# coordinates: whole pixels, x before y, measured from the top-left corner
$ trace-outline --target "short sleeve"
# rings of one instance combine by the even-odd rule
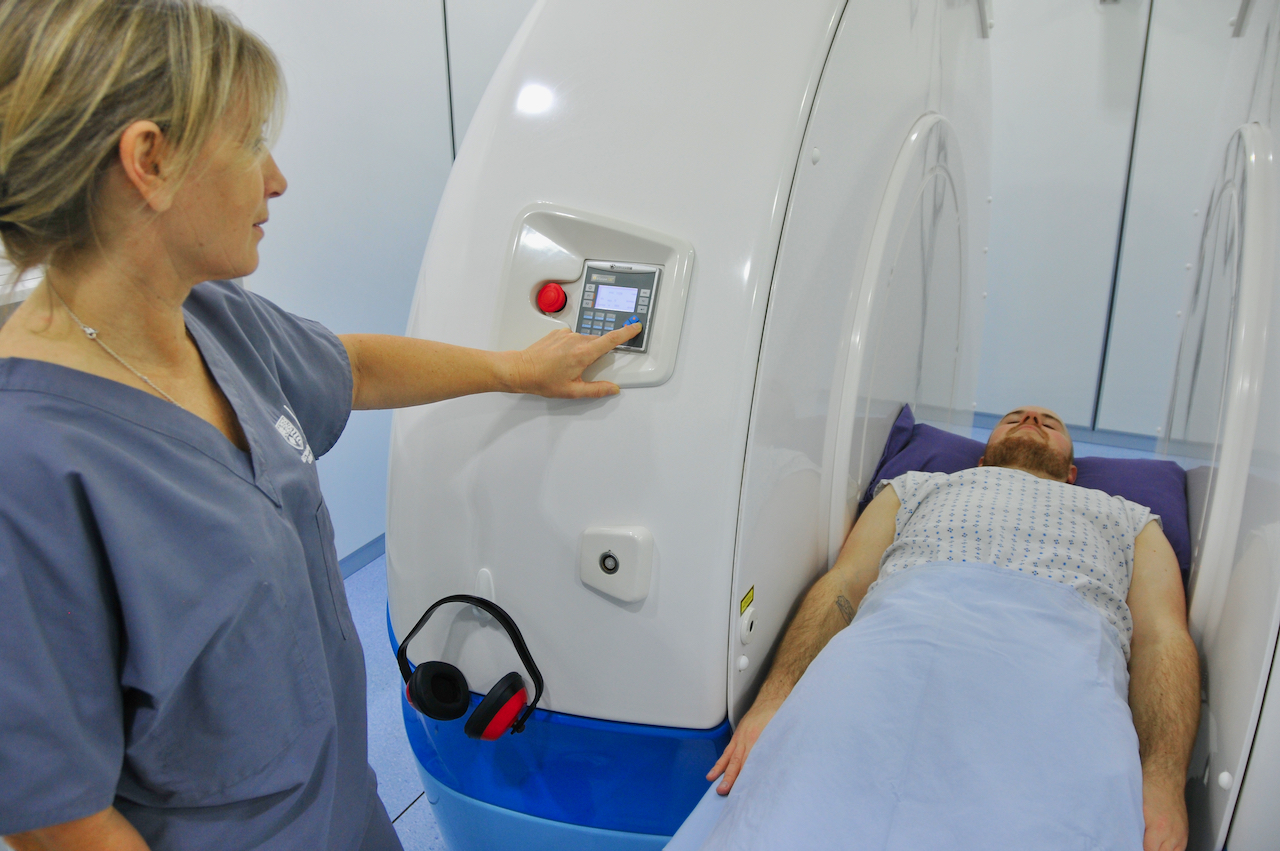
[[[220,326],[219,339],[231,347],[239,343],[251,348],[272,372],[315,455],[322,456],[336,443],[349,418],[352,407],[353,377],[346,349],[337,336],[318,322],[289,313],[265,298],[228,281],[211,281],[194,288],[185,308],[207,324]]]
[[[24,435],[0,416],[0,436],[6,457],[0,467],[0,620],[4,625],[4,641],[0,643],[0,834],[13,834],[79,819],[108,808],[114,799],[124,756],[124,700],[118,674],[121,639],[115,594],[93,521],[75,475],[45,461],[57,454],[56,440],[43,433],[39,451],[23,451]]]
[[[947,478],[947,474],[910,471],[891,480],[883,480],[876,485],[875,493],[877,497],[885,487],[892,487],[899,499],[900,505],[895,517],[896,534],[901,534],[905,525],[930,491],[940,482]]]
[[[1138,505],[1133,503],[1129,503],[1129,512],[1131,517],[1136,516],[1133,525],[1134,532],[1140,535],[1147,526],[1147,523],[1155,523],[1156,526],[1160,526],[1160,530],[1164,532],[1165,526],[1165,521],[1160,519],[1160,514],[1153,514],[1150,509],[1143,505]],[[1140,510],[1135,512],[1135,508]]]
[[[1164,526],[1161,516],[1154,513],[1147,507],[1125,499],[1126,514],[1135,538],[1143,531],[1148,523],[1154,522],[1163,530]]]

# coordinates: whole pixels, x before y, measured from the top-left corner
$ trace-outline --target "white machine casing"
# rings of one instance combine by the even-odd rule
[[[1280,793],[1280,710],[1273,689],[1276,639],[1280,626],[1280,434],[1274,426],[1280,416],[1280,280],[1274,248],[1280,236],[1280,196],[1276,184],[1275,137],[1280,110],[1280,2],[1242,4],[1217,133],[1223,147],[1211,185],[1192,291],[1189,296],[1164,445],[1171,454],[1201,461],[1190,465],[1187,485],[1193,556],[1189,587],[1189,625],[1202,661],[1201,727],[1189,770],[1188,798],[1192,851],[1267,851],[1276,847],[1280,818],[1274,802]]]
[[[746,709],[790,610],[834,556],[902,403],[941,423],[968,426],[977,365],[986,231],[989,137],[988,5],[980,0],[847,5],[841,0],[735,4],[658,0],[647,3],[545,0],[536,5],[509,48],[477,110],[436,215],[409,321],[408,334],[477,348],[516,349],[576,319],[575,286],[588,259],[662,266],[648,353],[611,355],[588,375],[620,383],[622,394],[588,402],[489,393],[397,412],[393,427],[388,501],[387,564],[392,630],[401,637],[432,601],[451,593],[481,593],[512,613],[547,681],[542,708],[598,719],[707,730]],[[501,630],[462,608],[431,620],[410,655],[454,662],[480,693],[519,664]],[[646,561],[647,580],[587,583],[582,577],[612,539]],[[571,306],[543,316],[533,300],[543,280],[566,283]]]

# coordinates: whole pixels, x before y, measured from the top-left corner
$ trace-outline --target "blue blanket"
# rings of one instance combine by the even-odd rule
[[[729,797],[720,798],[712,787],[666,849],[673,851],[696,849],[882,849],[886,851],[1032,849],[1141,849],[1144,824],[1138,744],[1127,702],[1127,666],[1113,627],[1070,587],[1008,569],[973,563],[936,563],[908,569],[874,587],[853,622],[822,650],[758,741]]]

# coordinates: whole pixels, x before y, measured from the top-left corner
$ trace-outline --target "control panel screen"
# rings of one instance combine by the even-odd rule
[[[597,289],[597,296],[594,303],[597,309],[631,312],[635,309],[639,292],[638,288],[599,285]]]
[[[636,264],[588,261],[579,303],[579,314],[575,329],[578,333],[599,336],[626,325],[642,323],[642,330],[640,334],[617,347],[623,351],[646,352],[649,336],[649,322],[658,292],[661,267]]]

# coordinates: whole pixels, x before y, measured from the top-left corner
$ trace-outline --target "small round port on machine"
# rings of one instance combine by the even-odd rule
[[[539,309],[546,313],[556,313],[562,310],[567,302],[567,297],[563,288],[557,283],[548,282],[542,286],[537,295],[536,299]]]
[[[610,551],[601,554],[599,561],[600,567],[603,572],[609,575],[616,574],[619,568],[619,562],[617,556]]]

